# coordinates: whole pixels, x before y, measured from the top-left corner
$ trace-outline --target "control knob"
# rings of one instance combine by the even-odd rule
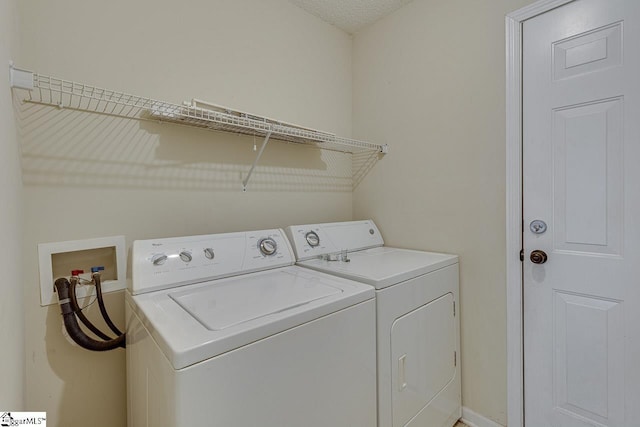
[[[188,251],[181,251],[179,254],[180,259],[184,262],[187,263],[191,261],[192,261],[192,254]]]
[[[152,262],[154,266],[158,266],[162,265],[166,262],[168,258],[166,254],[156,254],[152,256],[151,261]]]
[[[210,260],[213,260],[215,256],[215,254],[213,248],[205,248],[204,251],[205,257]]]
[[[258,247],[260,251],[263,255],[270,256],[275,254],[277,250],[277,245],[276,241],[272,238],[264,238],[259,241],[258,246]]]
[[[309,232],[305,234],[305,238],[310,247],[317,247],[320,243],[320,239],[316,232],[312,231],[309,231]]]

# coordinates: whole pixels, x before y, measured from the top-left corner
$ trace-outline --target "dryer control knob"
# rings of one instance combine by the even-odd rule
[[[193,260],[191,259],[193,258],[191,253],[187,251],[181,251],[179,255],[180,259],[184,262],[187,263]]]
[[[204,251],[205,257],[210,260],[213,260],[215,256],[215,254],[213,248],[205,248]]]
[[[156,266],[163,265],[167,260],[168,259],[167,255],[163,254],[156,254],[152,256],[151,261],[155,267]]]
[[[316,232],[312,231],[309,231],[309,232],[305,234],[305,238],[310,247],[317,247],[320,243],[320,239]]]
[[[275,240],[271,238],[264,238],[259,241],[258,246],[258,247],[260,251],[263,255],[270,256],[275,254],[277,250],[277,244]]]

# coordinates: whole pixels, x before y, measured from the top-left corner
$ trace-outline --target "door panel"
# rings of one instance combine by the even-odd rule
[[[523,266],[525,425],[529,427],[639,426],[640,415],[640,77],[640,0],[577,0],[526,21],[523,25],[523,238],[525,257]],[[546,263],[536,264],[528,259],[532,250],[543,250],[548,256]],[[532,220],[543,220],[548,230],[540,235],[529,230]]]
[[[555,349],[553,370],[555,398],[555,406],[564,410],[568,414],[595,420],[606,426],[608,418],[621,419],[624,408],[624,378],[620,367],[624,366],[624,318],[621,302],[602,299],[591,296],[576,295],[555,291],[554,296],[554,345]]]
[[[582,252],[620,255],[622,238],[621,232],[622,204],[622,126],[623,98],[592,102],[555,110],[553,120],[553,145],[554,167],[553,171],[554,191],[554,249]]]
[[[600,29],[590,31],[553,43],[553,58],[554,80],[558,80],[604,69],[610,67],[622,65],[622,23],[618,22]]]

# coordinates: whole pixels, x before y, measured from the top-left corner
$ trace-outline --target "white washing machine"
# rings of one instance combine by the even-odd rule
[[[128,427],[166,426],[283,427],[372,426],[376,423],[375,294],[370,286],[295,266],[291,248],[282,230],[261,231],[135,241],[132,250],[133,273],[132,284],[126,296]]]
[[[458,256],[386,247],[379,231],[373,221],[355,221],[351,222],[293,226],[286,228],[300,266],[369,284],[376,289],[377,326],[378,408],[378,427],[451,427],[461,416],[461,387],[459,351],[459,319],[457,311],[459,296]]]

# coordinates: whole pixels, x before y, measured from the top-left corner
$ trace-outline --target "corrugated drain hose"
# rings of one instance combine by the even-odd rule
[[[64,325],[69,335],[77,344],[86,349],[94,351],[108,351],[120,347],[125,348],[125,334],[122,334],[115,338],[105,341],[98,341],[86,335],[79,325],[76,318],[76,313],[71,303],[71,285],[66,278],[60,278],[55,281],[55,286],[57,291],[59,303],[62,313]]]

